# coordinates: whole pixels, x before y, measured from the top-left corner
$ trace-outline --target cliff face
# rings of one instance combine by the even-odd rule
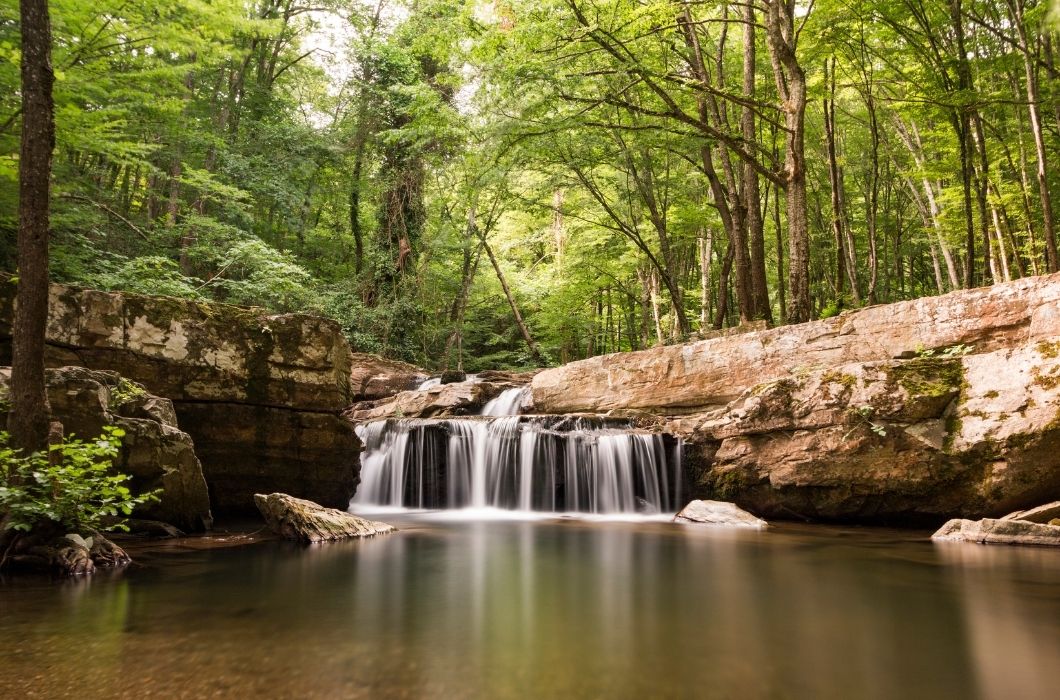
[[[252,510],[254,492],[282,491],[335,507],[346,507],[357,483],[359,442],[351,426],[337,415],[350,401],[351,352],[336,323],[304,315],[268,315],[259,310],[142,295],[85,290],[52,285],[47,333],[47,362],[49,366],[77,365],[100,370],[113,370],[145,386],[150,392],[172,400],[181,428],[191,435],[209,487],[212,504],[219,510]],[[14,284],[0,283],[0,364],[10,364],[10,329]]]
[[[837,318],[688,344],[596,358],[541,372],[531,383],[537,412],[604,411],[650,413],[660,417],[668,430],[687,439],[686,457],[696,497],[729,500],[766,517],[889,522],[937,522],[950,517],[986,518],[1060,497],[1060,274],[845,313]]]

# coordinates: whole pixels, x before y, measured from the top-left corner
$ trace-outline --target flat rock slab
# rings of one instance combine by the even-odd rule
[[[674,517],[674,522],[714,526],[760,529],[768,528],[768,523],[730,502],[707,500],[693,500]]]
[[[1054,520],[1060,518],[1060,501],[1055,501],[1037,507],[1022,511],[1017,511],[1004,516],[1001,520],[1016,520],[1044,524],[1049,524]]]
[[[285,538],[311,543],[358,537],[366,537],[393,532],[395,528],[387,524],[368,520],[340,510],[324,507],[316,503],[279,493],[253,495],[255,503],[271,530]]]
[[[1004,544],[1050,546],[1060,546],[1060,526],[1035,523],[1019,520],[989,519],[980,520],[954,519],[949,521],[932,536],[933,541],[948,541],[969,542],[983,544]]]

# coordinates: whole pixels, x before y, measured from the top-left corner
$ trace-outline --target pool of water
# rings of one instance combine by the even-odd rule
[[[139,565],[121,574],[59,584],[10,578],[0,584],[0,697],[578,698],[1055,698],[1060,684],[1060,550],[931,544],[921,532],[783,525],[766,532],[738,532],[654,522],[469,521],[423,515],[397,516],[398,533],[386,537],[305,548],[276,540],[223,548],[154,547],[138,552]]]

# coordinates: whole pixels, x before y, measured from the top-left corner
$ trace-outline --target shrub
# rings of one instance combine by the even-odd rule
[[[135,496],[126,485],[131,476],[112,473],[113,460],[118,454],[124,431],[109,425],[97,439],[87,442],[71,438],[49,447],[48,453],[38,452],[25,456],[9,446],[9,434],[0,432],[0,512],[6,516],[5,529],[27,532],[54,524],[69,532],[81,532],[103,528],[128,530],[123,521],[137,505],[158,499],[157,491]]]

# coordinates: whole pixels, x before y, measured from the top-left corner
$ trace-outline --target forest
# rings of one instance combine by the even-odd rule
[[[849,310],[1060,270],[1053,198],[1060,196],[1060,35],[1048,2],[1029,0],[763,0],[747,3],[681,0],[99,0],[50,2],[56,131],[51,198],[51,278],[58,282],[320,314],[338,320],[353,347],[438,370],[530,367],[678,342],[739,325],[797,323]],[[0,265],[15,272],[20,128],[18,2],[4,0],[0,16]]]

